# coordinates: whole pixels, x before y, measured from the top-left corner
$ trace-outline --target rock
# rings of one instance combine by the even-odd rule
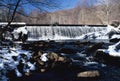
[[[118,34],[113,34],[109,40],[111,42],[116,43],[120,41],[120,33]]]
[[[106,63],[112,65],[110,64],[120,66],[119,62],[120,64],[120,57],[115,57],[108,54],[110,53],[106,53],[105,54],[104,49],[98,49],[95,54],[94,56],[94,60],[98,61],[99,62]]]
[[[29,76],[33,74],[30,72],[25,73],[26,76]]]
[[[45,72],[47,70],[45,69],[40,69],[40,72]]]
[[[48,55],[48,59],[52,61],[58,61],[58,57],[59,58],[58,54],[53,52],[49,52]]]
[[[48,59],[48,68],[60,70],[62,68],[67,68],[69,66],[70,62],[69,58],[63,57],[65,56],[61,56],[58,54],[53,52],[49,52],[47,58],[48,56],[49,61]]]
[[[64,57],[60,57],[59,56],[58,61],[64,62],[65,60],[65,58]]]
[[[28,37],[28,34],[23,34],[23,35],[21,39],[23,43],[27,41]]]
[[[39,52],[35,52],[33,57],[34,59],[35,61],[36,59],[41,57],[42,53],[41,51],[37,51]]]
[[[96,78],[100,77],[100,72],[96,70],[92,71],[86,71],[78,73],[77,76],[79,78]]]
[[[93,56],[95,60],[101,62],[105,62],[105,58],[106,60],[109,56],[110,55],[106,53],[105,55],[104,51],[103,53],[104,49],[98,49],[94,55],[95,56]]]
[[[76,52],[77,51],[71,48],[60,48],[59,51],[60,53],[71,54],[75,54]]]
[[[108,41],[116,43],[120,41],[120,37],[118,40],[118,38],[115,38],[111,39]]]

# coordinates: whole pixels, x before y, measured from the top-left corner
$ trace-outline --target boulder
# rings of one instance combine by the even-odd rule
[[[61,56],[58,54],[53,52],[49,52],[47,58],[48,56],[49,61],[48,59],[48,64],[49,68],[53,68],[51,69],[55,68],[53,69],[58,69],[58,70],[64,67],[67,68],[68,67],[70,63],[70,59],[66,57],[62,56]]]
[[[109,56],[109,54],[102,52],[105,50],[103,49],[98,49],[94,55],[94,59],[97,61],[101,62],[105,62],[105,59],[106,61]]]
[[[94,56],[94,60],[99,61],[97,62],[107,63],[107,64],[120,66],[120,63],[119,65],[120,61],[120,57],[117,57],[109,55],[109,53],[103,52],[106,50],[102,49],[98,49],[95,54]]]
[[[78,73],[77,76],[79,78],[96,78],[100,77],[100,72],[96,70],[92,70],[94,71],[86,71]]]
[[[49,52],[47,57],[48,57],[49,60],[54,61],[58,61],[59,55],[58,54],[53,52]]]
[[[111,39],[108,41],[116,43],[120,41],[120,37],[118,40],[118,38],[115,38]]]
[[[41,51],[37,51],[39,52],[35,52],[33,57],[36,61],[36,59],[41,57],[42,53]]]
[[[58,61],[63,62],[66,60],[64,57],[60,57],[59,56]]]
[[[120,41],[120,33],[118,34],[113,34],[109,40],[111,42],[112,42],[116,43]]]

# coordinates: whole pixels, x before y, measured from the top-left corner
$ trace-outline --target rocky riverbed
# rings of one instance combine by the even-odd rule
[[[50,41],[39,41],[22,43],[14,42],[15,43],[10,42],[4,43],[6,42],[1,42],[1,55],[0,60],[2,60],[0,64],[1,68],[0,71],[2,72],[0,73],[3,78],[0,79],[3,81],[34,81],[32,80],[39,81],[80,81],[78,80],[87,81],[113,81],[119,81],[120,73],[119,75],[120,70],[119,65],[119,58],[112,57],[108,55],[109,56],[104,56],[104,55],[103,51],[102,54],[97,50],[102,49],[108,49],[109,46],[113,44],[113,43],[98,42],[84,41],[70,41],[58,42],[52,41],[48,40]],[[99,58],[98,56],[99,53]]]

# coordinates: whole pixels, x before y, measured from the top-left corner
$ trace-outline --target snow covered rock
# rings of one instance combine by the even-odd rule
[[[20,27],[16,29],[13,29],[15,30],[11,33],[13,33],[14,39],[21,40],[24,42],[28,39],[28,31],[26,27],[24,26],[25,27]]]
[[[48,60],[47,55],[49,54],[45,53],[43,54],[42,54],[40,58],[42,60],[40,61],[47,62]]]
[[[120,40],[119,42],[113,45],[110,45],[107,50],[103,51],[106,53],[109,53],[110,56],[119,57],[120,57]]]
[[[120,40],[119,42],[113,45],[108,46],[108,49],[98,49],[96,52],[94,56],[94,59],[100,62],[111,64],[118,65],[120,65],[119,63],[120,61]]]
[[[115,26],[108,25],[106,34],[108,34],[109,38],[113,38],[111,37],[116,34],[119,35],[120,35],[120,31],[119,26],[117,27],[113,27]]]
[[[119,34],[115,34],[110,38],[110,42],[115,42],[116,43],[120,41],[120,34],[118,35]]]

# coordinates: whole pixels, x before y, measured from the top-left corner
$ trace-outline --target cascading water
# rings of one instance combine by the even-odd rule
[[[97,27],[83,26],[27,26],[28,31],[30,32],[29,39],[30,41],[30,39],[35,40],[33,39],[37,40],[35,39],[40,40],[49,40],[47,39],[52,40],[67,40],[70,39],[68,40],[73,39],[77,39],[78,38],[79,40],[79,36],[83,35],[84,34],[95,32],[99,32],[100,31],[108,29],[105,27]]]

